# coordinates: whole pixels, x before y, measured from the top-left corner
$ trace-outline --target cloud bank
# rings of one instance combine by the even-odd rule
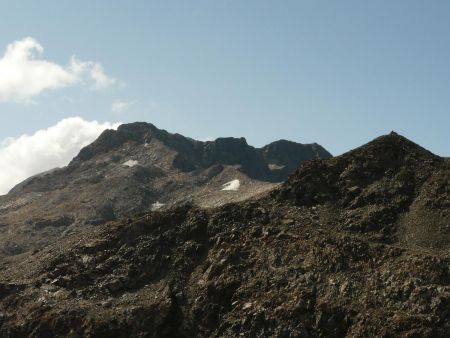
[[[28,102],[34,97],[47,90],[52,90],[81,84],[88,85],[94,89],[101,89],[106,88],[116,83],[115,79],[108,77],[105,73],[101,64],[91,61],[82,61],[73,56],[71,58],[68,65],[63,66],[53,62],[37,58],[44,53],[44,48],[34,38],[28,37],[21,40],[16,41],[8,45],[4,54],[0,59],[0,102],[12,101],[24,103]]]
[[[116,129],[120,123],[100,123],[96,121],[87,121],[79,117],[65,118],[55,125],[44,130],[40,130],[31,135],[23,135],[17,138],[9,138],[0,143],[0,194],[6,194],[14,185],[33,175],[56,167],[60,167],[68,164],[73,157],[77,155],[80,149],[94,141],[104,129]]]

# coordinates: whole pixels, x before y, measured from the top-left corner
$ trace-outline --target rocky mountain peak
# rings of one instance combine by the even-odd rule
[[[352,156],[369,156],[369,158],[377,158],[381,161],[395,160],[396,164],[402,161],[412,161],[419,162],[423,160],[438,160],[439,157],[403,136],[396,133],[393,130],[391,133],[379,137],[364,145],[349,152],[348,154]]]
[[[350,190],[357,191],[362,187],[368,187],[378,181],[389,182],[401,180],[401,186],[408,186],[424,181],[429,176],[430,168],[443,164],[444,159],[434,154],[395,132],[379,137],[364,145],[334,158],[311,161],[301,166],[289,177],[282,190],[286,193],[295,191],[296,187],[301,187],[302,192],[296,194],[304,203],[325,202],[328,196],[339,199],[339,192]],[[323,191],[310,200],[311,195],[305,191],[306,187],[303,183],[307,181],[318,189]]]
[[[113,130],[109,129],[104,131],[93,143],[83,148],[71,163],[76,163],[88,160],[98,154],[107,152],[118,148],[127,142],[133,142],[137,144],[143,144],[149,141],[153,137],[163,140],[165,140],[169,137],[169,133],[164,130],[160,130],[152,124],[144,122],[135,122],[133,123],[123,124],[119,126],[117,130]]]
[[[449,182],[449,169],[446,161],[397,133],[391,133],[380,137],[356,149],[335,158],[309,161],[301,165],[280,188],[271,193],[279,199],[293,201],[296,205],[307,206],[330,205],[346,210],[342,215],[343,222],[348,229],[366,232],[375,232],[392,239],[398,235],[398,222],[403,214],[411,209],[421,210],[439,200],[446,201],[440,204],[440,208],[444,210],[444,204],[448,202],[448,196],[444,193]],[[428,233],[434,246],[439,240],[438,227],[444,225],[447,216],[435,219],[436,225],[426,224],[416,224],[417,228],[421,228],[422,233]],[[409,240],[418,240],[417,234],[409,236]]]

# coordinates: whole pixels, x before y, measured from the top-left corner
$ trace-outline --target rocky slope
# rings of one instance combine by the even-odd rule
[[[54,240],[79,230],[83,225],[88,227],[151,209],[166,208],[191,202],[206,207],[217,206],[228,202],[244,200],[273,188],[275,184],[284,180],[303,161],[315,158],[330,158],[330,154],[317,144],[306,145],[285,141],[278,141],[260,149],[248,145],[244,138],[220,138],[210,142],[201,142],[176,134],[172,134],[147,123],[133,123],[120,126],[117,131],[107,130],[94,142],[80,151],[68,166],[31,177],[15,187],[7,196],[0,197],[0,256],[17,254],[44,246]]]
[[[429,247],[449,248],[449,224],[450,206],[448,198],[450,192],[449,179],[449,160],[435,155],[394,132],[375,140],[342,156],[324,161],[311,161],[300,167],[279,190],[274,191],[274,198],[295,200],[296,205],[307,206],[318,204],[333,204],[340,213],[340,222],[342,229],[371,234],[392,242],[397,241]]]
[[[85,229],[39,251],[5,259],[0,274],[0,335],[8,337],[85,337],[441,337],[449,337],[450,327],[450,162],[393,133],[336,158],[306,162],[282,185],[258,198],[208,209],[188,205],[163,211],[155,211]]]

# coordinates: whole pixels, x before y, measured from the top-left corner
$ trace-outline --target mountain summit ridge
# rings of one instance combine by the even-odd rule
[[[82,149],[69,165],[76,165],[97,155],[113,150],[130,141],[140,144],[147,144],[154,138],[178,153],[173,162],[174,167],[186,172],[209,167],[216,164],[233,165],[242,165],[244,172],[251,177],[260,180],[278,182],[286,178],[288,173],[298,166],[302,161],[314,158],[329,158],[333,156],[317,143],[309,144],[302,144],[290,141],[282,140],[275,141],[261,148],[256,148],[247,144],[246,138],[220,137],[210,141],[199,141],[176,133],[172,134],[149,123],[143,122],[136,122],[119,126],[117,130],[106,130],[99,136],[97,140]],[[282,166],[284,170],[274,173],[268,167],[270,160],[276,161],[278,166]]]

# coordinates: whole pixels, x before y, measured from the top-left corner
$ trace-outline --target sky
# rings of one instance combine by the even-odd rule
[[[446,0],[313,1],[221,0],[150,0],[10,1],[0,0],[0,163],[0,193],[4,193],[12,183],[52,166],[65,165],[82,147],[95,139],[103,129],[116,127],[119,122],[146,121],[166,130],[199,139],[211,139],[222,136],[244,136],[251,145],[260,146],[281,138],[304,143],[318,142],[336,156],[393,130],[440,155],[449,156],[450,94],[450,2]]]

